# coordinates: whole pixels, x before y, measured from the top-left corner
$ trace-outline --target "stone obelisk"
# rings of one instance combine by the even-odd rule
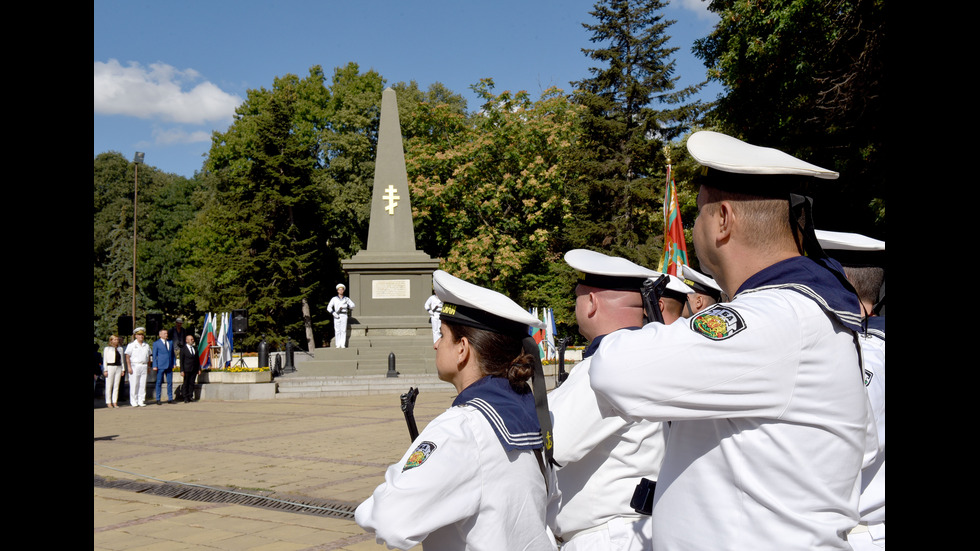
[[[341,263],[349,278],[348,293],[356,305],[349,323],[349,348],[324,350],[324,357],[345,355],[356,356],[356,373],[384,373],[387,368],[388,353],[395,352],[398,372],[435,372],[431,325],[423,304],[432,293],[432,272],[439,267],[440,258],[432,258],[423,251],[416,249],[410,195],[395,90],[388,88],[383,91],[377,152],[367,247]]]

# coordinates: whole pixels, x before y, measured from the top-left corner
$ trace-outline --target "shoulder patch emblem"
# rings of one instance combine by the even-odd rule
[[[404,472],[421,465],[430,457],[437,447],[435,444],[429,441],[422,442],[408,458],[402,470]]]
[[[864,369],[864,386],[869,386],[874,375],[872,371],[868,369]]]
[[[723,340],[731,337],[745,329],[747,325],[737,311],[727,306],[714,306],[696,315],[691,319],[690,328],[694,331],[712,340]]]

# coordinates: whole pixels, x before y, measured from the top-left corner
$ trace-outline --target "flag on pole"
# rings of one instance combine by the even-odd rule
[[[204,326],[198,346],[198,352],[201,369],[208,369],[211,367],[210,354],[210,347],[216,344],[216,340],[214,332],[214,326],[215,320],[213,314],[207,312]]]
[[[667,175],[664,204],[664,252],[660,272],[680,277],[679,266],[688,264],[686,244],[681,218],[678,199],[670,164],[667,164]]]
[[[546,329],[545,340],[547,344],[547,358],[552,360],[553,356],[552,353],[556,351],[555,339],[556,331],[556,327],[553,313],[553,309],[549,307],[545,309],[545,319]]]
[[[545,359],[545,353],[543,344],[545,335],[543,330],[533,326],[529,328],[529,334],[533,339],[537,345],[539,350],[539,356],[541,359]],[[539,318],[537,306],[528,311],[536,318],[541,319]]]
[[[234,351],[233,344],[233,333],[231,323],[231,313],[226,314],[228,322],[228,329],[225,336],[226,341],[221,344],[228,349],[228,362],[225,366],[229,365],[232,360]]]
[[[231,366],[232,357],[232,353],[228,335],[229,333],[230,317],[227,312],[221,315],[221,323],[217,341],[217,343],[221,348],[220,365],[227,367]]]

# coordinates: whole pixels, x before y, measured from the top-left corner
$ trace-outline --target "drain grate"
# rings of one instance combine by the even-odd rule
[[[197,501],[234,504],[282,511],[353,520],[357,504],[345,502],[302,497],[298,498],[291,497],[286,499],[248,494],[234,490],[186,485],[182,483],[138,481],[120,479],[110,480],[95,474],[94,486],[100,488],[118,489],[166,497]]]

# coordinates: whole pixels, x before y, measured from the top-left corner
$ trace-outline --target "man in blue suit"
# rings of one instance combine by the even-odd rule
[[[175,363],[175,354],[173,342],[168,339],[168,331],[165,329],[159,331],[159,339],[154,342],[152,349],[152,357],[153,369],[156,373],[155,396],[157,405],[161,404],[161,387],[164,377],[166,378],[167,388],[168,403],[171,404],[175,403],[173,399],[173,370]]]

